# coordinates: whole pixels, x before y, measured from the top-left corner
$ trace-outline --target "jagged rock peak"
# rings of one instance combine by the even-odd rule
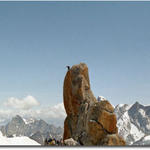
[[[80,65],[74,65],[67,73],[64,82],[63,92],[64,100],[64,104],[66,112],[68,115],[73,114],[77,115],[79,111],[79,107],[81,103],[86,103],[84,102],[91,103],[98,100],[94,97],[92,91],[90,89],[90,83],[89,79],[88,68],[86,64],[82,63],[78,64]]]
[[[118,135],[118,130],[116,125],[117,121],[113,106],[110,104],[108,100],[106,100],[98,101],[94,96],[90,87],[90,83],[88,69],[87,65],[84,63],[80,63],[80,64],[72,66],[72,68],[68,70],[65,77],[64,82],[63,90],[64,104],[67,115],[67,116],[64,122],[64,140],[71,138],[73,139],[82,145],[125,145],[125,141],[120,137]]]
[[[19,119],[23,120],[21,116],[17,115],[12,118],[13,119]]]
[[[25,124],[24,123],[24,121],[22,117],[18,115],[16,115],[16,116],[12,118],[11,122],[16,122]]]

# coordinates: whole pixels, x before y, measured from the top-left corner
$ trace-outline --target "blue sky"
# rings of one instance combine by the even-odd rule
[[[67,70],[64,66],[68,65],[72,66],[81,62],[85,62],[88,66],[92,91],[96,97],[100,95],[105,97],[114,105],[121,103],[131,104],[138,101],[144,104],[149,104],[150,94],[150,18],[150,2],[0,2],[0,86],[0,103],[6,100],[10,97],[22,98],[31,95],[37,99],[42,105],[54,105],[63,102],[63,81]]]

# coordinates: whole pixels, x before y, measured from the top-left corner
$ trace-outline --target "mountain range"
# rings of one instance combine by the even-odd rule
[[[115,107],[115,111],[117,118],[117,123],[119,135],[123,137],[125,140],[127,145],[150,145],[150,105],[145,106],[139,103],[140,102],[136,102],[132,105],[124,104],[120,104]]]
[[[0,127],[0,129],[4,136],[11,137],[18,136],[16,137],[26,136],[36,141],[42,145],[44,144],[45,139],[50,137],[54,138],[58,140],[62,138],[63,133],[63,129],[60,127],[56,127],[47,123],[43,120],[38,120],[34,118],[30,118],[26,119],[21,117],[22,116],[16,115],[17,116],[13,117],[11,121],[5,125]]]
[[[125,140],[127,145],[150,145],[150,105],[145,106],[145,105],[140,104],[139,102],[135,102],[135,103],[131,105],[125,104],[118,104],[115,108],[115,113],[117,117],[117,121],[118,131],[119,135],[123,137]],[[39,120],[34,118],[26,118],[26,119],[18,115],[16,115],[16,116],[12,118],[12,120],[5,125],[1,126],[0,127],[0,131],[2,132],[3,136],[10,137],[19,137],[26,136],[42,145],[44,144],[45,139],[51,137],[56,139],[59,140],[62,138],[63,134],[63,128],[52,125],[47,123],[43,120]]]

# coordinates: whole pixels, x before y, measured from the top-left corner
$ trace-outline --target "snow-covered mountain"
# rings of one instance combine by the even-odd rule
[[[146,106],[142,105],[137,102],[131,105],[125,104],[120,104],[115,107],[115,111],[117,118],[117,123],[119,135],[123,137],[125,140],[127,145],[150,145],[150,105]],[[14,142],[9,141],[9,139],[15,141],[15,138],[20,140],[24,138],[27,139],[33,140],[43,145],[45,139],[51,137],[58,139],[62,138],[63,133],[63,129],[60,127],[55,127],[54,125],[50,125],[46,123],[46,122],[42,120],[38,120],[34,118],[22,118],[22,117],[18,115],[14,117],[13,117],[11,121],[7,124],[5,126],[1,126],[0,129],[4,136],[0,135],[0,145],[2,140],[6,141],[2,143],[5,143],[10,142],[10,144]],[[104,98],[99,96],[99,100],[103,100]],[[26,144],[24,141],[24,145]]]
[[[126,141],[127,145],[150,145],[150,106],[146,106],[142,105],[137,102],[135,104],[131,105],[124,104],[120,104],[115,107],[115,111],[117,118],[117,123],[119,135],[123,137]]]
[[[17,146],[18,145],[22,146],[26,145],[31,146],[29,145],[33,146],[37,146],[40,145],[40,144],[33,140],[28,137],[22,136],[24,137],[15,137],[9,138],[2,135],[1,130],[0,133],[0,146],[4,145],[7,146],[12,145]]]
[[[4,126],[1,126],[0,129],[4,136],[10,137],[17,136],[17,137],[26,136],[36,141],[42,145],[43,145],[46,138],[52,137],[58,139],[62,138],[63,133],[63,129],[60,127],[55,127],[54,125],[50,125],[43,120],[38,120],[34,118],[30,118],[26,119],[21,117],[22,116],[17,115],[16,116],[12,118],[12,119],[9,123]]]

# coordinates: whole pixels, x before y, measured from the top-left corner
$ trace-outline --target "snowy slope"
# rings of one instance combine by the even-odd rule
[[[2,135],[1,131],[0,134],[0,146],[3,145],[7,145],[5,146],[10,145],[23,145],[21,146],[28,145],[33,145],[31,146],[36,145],[34,146],[38,145],[36,146],[40,145],[40,144],[33,140],[29,138],[24,136],[25,137],[18,137],[8,138]]]
[[[139,140],[134,143],[133,145],[150,145],[150,135],[146,136],[145,136]]]
[[[17,115],[13,117],[10,122],[9,122],[4,126],[0,127],[0,131],[2,132],[4,136],[10,137],[16,135],[16,137],[20,137],[25,136],[30,138],[43,145],[46,138],[52,137],[58,140],[62,138],[63,133],[63,129],[60,127],[55,127],[54,125],[46,123],[44,120],[32,118],[22,118],[21,116]]]
[[[125,140],[127,145],[131,145],[145,136],[144,130],[140,130],[142,129],[137,125],[139,125],[139,119],[138,121],[134,119],[133,120],[133,116],[136,114],[138,115],[136,115],[137,117],[142,115],[142,118],[140,119],[141,121],[143,117],[144,119],[145,117],[145,112],[144,110],[139,108],[140,107],[135,107],[135,104],[131,105],[124,104],[120,104],[115,107],[115,111],[117,118],[118,121],[117,122],[118,129],[119,135],[123,137]],[[134,113],[132,112],[131,114],[131,109],[132,111],[134,107],[135,108],[137,108],[133,110],[135,111]]]
[[[131,128],[130,133],[132,136],[134,140],[134,142],[142,138],[145,134],[140,130],[133,124],[131,122]]]
[[[124,113],[125,114],[121,116],[117,123],[119,135],[123,137],[126,141],[128,145],[130,145],[134,143],[136,141],[142,138],[145,134],[140,130],[132,123],[131,124],[130,118],[127,111]]]

